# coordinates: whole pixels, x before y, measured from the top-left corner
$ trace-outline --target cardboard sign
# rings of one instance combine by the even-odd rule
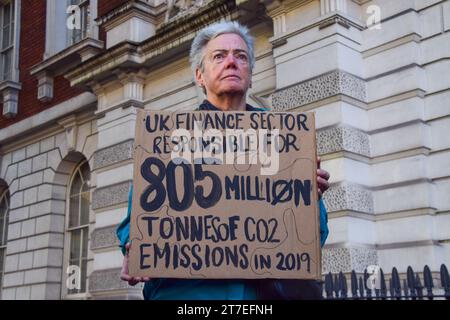
[[[321,260],[318,201],[316,178],[317,163],[314,118],[314,113],[258,112],[217,112],[213,111],[167,112],[138,110],[137,115],[135,150],[134,182],[130,236],[131,242],[129,268],[130,275],[157,278],[272,278],[321,279]]]

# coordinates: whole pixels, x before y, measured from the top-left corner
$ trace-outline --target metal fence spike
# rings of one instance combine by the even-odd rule
[[[387,297],[387,290],[386,286],[384,273],[382,269],[380,267],[380,293],[381,299],[386,299]]]
[[[340,288],[338,276],[336,273],[334,276],[333,287],[336,298],[339,298],[340,296]]]
[[[359,280],[359,288],[360,298],[364,298],[365,297],[364,290],[364,285],[362,277],[360,275]]]
[[[400,298],[401,294],[401,287],[400,280],[397,269],[394,267],[392,270],[392,285],[394,290],[394,294],[395,298]]]
[[[391,300],[393,300],[395,296],[395,293],[392,280],[393,279],[389,279],[389,288],[390,296]]]
[[[345,276],[341,271],[339,274],[339,280],[341,296],[343,298],[347,298],[348,291],[347,280]]]
[[[407,281],[406,279],[403,279],[403,285],[404,295],[406,299],[410,297],[408,290],[408,286]]]
[[[325,277],[325,290],[327,298],[329,299],[333,298],[333,284],[332,275],[330,271]]]
[[[393,267],[390,277],[386,277],[381,267],[379,273],[378,286],[373,290],[368,286],[372,287],[369,281],[370,276],[366,268],[363,274],[358,276],[355,270],[352,270],[350,274],[350,285],[351,297],[349,294],[347,275],[342,272],[334,274],[330,272],[324,276],[324,281],[321,282],[320,287],[322,294],[328,299],[363,299],[370,300],[375,299],[406,300],[427,299],[431,300],[439,298],[444,298],[450,301],[450,276],[446,264],[440,265],[440,283],[444,291],[443,295],[433,292],[434,284],[433,274],[428,265],[424,266],[422,274],[413,270],[411,266],[407,267],[406,274],[402,274],[401,280],[396,267]],[[424,297],[424,289],[428,290]]]
[[[429,300],[433,300],[433,291],[434,285],[433,281],[432,274],[428,265],[425,265],[423,273],[424,275],[424,284],[427,291],[427,296]]]
[[[441,284],[444,290],[446,299],[450,299],[450,278],[448,270],[445,264],[442,264],[440,268],[440,270]]]
[[[366,293],[366,295],[365,293],[367,299],[370,300],[372,299],[372,294],[371,290],[367,285],[369,277],[369,273],[368,275],[367,270],[366,268],[364,271],[364,286]]]
[[[351,275],[351,291],[353,299],[358,297],[358,283],[356,274],[355,270],[352,270]]]
[[[423,287],[421,282],[420,277],[418,273],[416,273],[415,282],[415,289],[417,293],[417,297],[420,299],[423,299]]]
[[[414,299],[416,298],[415,283],[415,279],[414,272],[411,266],[408,266],[407,271],[407,281],[408,287],[410,291],[411,298]]]

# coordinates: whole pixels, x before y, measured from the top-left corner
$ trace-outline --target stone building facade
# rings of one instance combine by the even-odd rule
[[[0,89],[3,113],[0,120],[0,286],[2,299],[141,299],[141,288],[128,286],[119,279],[122,257],[114,231],[126,213],[128,192],[133,174],[133,147],[136,109],[192,110],[205,98],[194,82],[188,59],[190,43],[199,29],[218,20],[237,20],[249,27],[256,40],[256,64],[248,103],[284,111],[315,111],[318,147],[323,167],[331,173],[331,187],[324,197],[329,216],[330,235],[323,251],[323,272],[361,272],[369,265],[377,264],[387,270],[395,265],[402,274],[409,264],[418,270],[426,264],[436,273],[441,263],[450,264],[450,35],[450,0],[226,0],[176,1],[172,7],[164,0],[105,1],[7,0],[0,2],[2,25],[8,25],[10,51],[1,51],[2,71]],[[81,290],[67,288],[71,264],[80,266],[82,283]],[[78,22],[77,28],[67,27]]]

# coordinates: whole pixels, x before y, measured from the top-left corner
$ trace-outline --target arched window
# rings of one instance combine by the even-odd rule
[[[66,235],[68,238],[68,262],[67,266],[79,271],[80,277],[79,287],[68,286],[66,294],[68,295],[86,293],[87,285],[88,248],[89,228],[90,196],[90,170],[88,162],[84,161],[76,168],[69,185],[68,200],[68,217]]]
[[[1,290],[3,282],[3,278],[4,268],[6,257],[6,247],[7,243],[9,215],[9,199],[10,197],[8,189],[2,191],[0,188],[0,299],[1,297]]]

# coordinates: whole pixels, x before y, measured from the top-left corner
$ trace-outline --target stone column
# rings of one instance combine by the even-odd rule
[[[120,279],[120,271],[123,259],[116,233],[116,229],[121,220],[126,217],[128,196],[133,176],[133,161],[132,156],[135,131],[136,109],[143,107],[143,93],[144,81],[138,72],[116,72],[117,80],[105,87],[95,84],[95,91],[101,99],[101,104],[96,114],[101,117],[97,120],[99,149],[95,152],[94,161],[94,170],[97,178],[96,189],[93,194],[92,205],[96,217],[95,228],[91,237],[91,249],[94,253],[94,268],[90,278],[90,285],[89,290],[95,299],[142,299],[142,285],[130,287]]]
[[[377,263],[377,256],[375,248],[373,195],[370,189],[370,158],[371,154],[368,130],[367,99],[367,85],[364,79],[364,62],[361,53],[361,34],[364,27],[356,17],[352,17],[348,12],[358,7],[356,3],[345,0],[323,0],[319,1],[266,1],[267,14],[273,18],[274,35],[271,40],[276,67],[276,90],[272,97],[274,111],[315,111],[316,117],[318,152],[322,159],[322,167],[331,173],[331,186],[324,198],[329,217],[330,235],[323,252],[323,272],[349,272],[353,269],[360,272],[368,265]]]

